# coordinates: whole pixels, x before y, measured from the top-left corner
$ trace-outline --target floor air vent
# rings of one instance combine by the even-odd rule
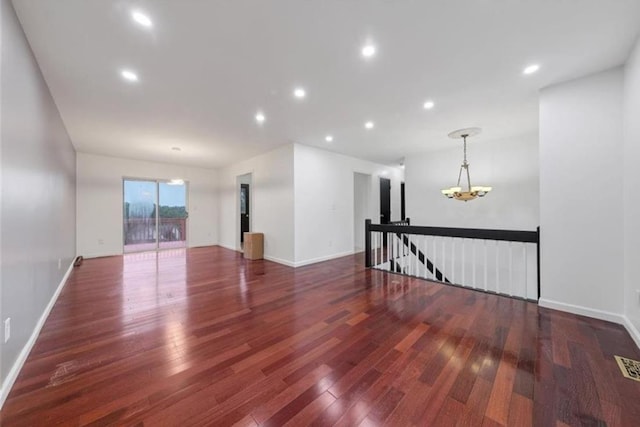
[[[630,359],[618,356],[614,356],[622,373],[624,377],[635,380],[636,381],[640,381],[640,362],[635,360]]]

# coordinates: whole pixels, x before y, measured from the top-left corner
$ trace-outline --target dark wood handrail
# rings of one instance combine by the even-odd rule
[[[490,240],[507,241],[529,243],[539,243],[539,231],[504,230],[496,229],[453,228],[445,227],[437,227],[406,225],[382,224],[369,224],[367,231],[373,231],[419,235],[442,236],[449,237]]]

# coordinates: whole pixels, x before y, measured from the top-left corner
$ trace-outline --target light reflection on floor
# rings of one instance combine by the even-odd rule
[[[138,325],[131,333],[141,336],[145,334],[155,334],[161,331],[164,338],[165,359],[169,370],[178,372],[184,368],[187,339],[184,326],[189,307],[186,285],[186,267],[187,249],[182,249],[169,250],[129,254],[123,255],[122,292],[122,309],[123,327],[127,329],[127,323],[136,321]],[[149,322],[138,322],[148,316]]]

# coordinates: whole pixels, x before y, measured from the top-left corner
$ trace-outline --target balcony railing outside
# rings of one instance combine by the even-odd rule
[[[124,221],[124,242],[125,246],[156,243],[156,218],[126,218]],[[186,241],[186,218],[164,218],[160,217],[157,229],[158,236],[158,241],[161,246],[165,242],[182,242]]]

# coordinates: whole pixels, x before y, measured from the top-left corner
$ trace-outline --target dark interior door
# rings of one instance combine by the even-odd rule
[[[401,184],[401,220],[405,220],[406,218],[406,214],[405,195],[405,184],[403,181]]]
[[[250,212],[250,184],[241,184],[240,191],[240,225],[241,223],[240,238],[241,242],[245,241],[244,240],[244,232],[249,232],[250,230],[249,212]]]
[[[391,204],[390,195],[391,183],[389,179],[385,178],[380,178],[380,224],[388,224],[391,220]]]

